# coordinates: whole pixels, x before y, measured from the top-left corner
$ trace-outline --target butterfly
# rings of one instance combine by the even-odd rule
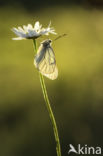
[[[51,42],[53,42],[49,39],[46,40],[42,42],[41,43],[41,44],[38,50],[34,60],[34,64],[41,74],[47,77],[52,80],[56,79],[58,76],[58,70],[56,65],[56,61],[54,52],[51,46]]]
[[[41,44],[34,59],[34,64],[41,74],[52,80],[55,80],[58,76],[58,69],[56,63],[55,55],[53,50],[51,46],[51,42],[53,42],[49,39],[46,39],[48,40],[43,40],[45,41],[41,42]],[[56,38],[55,40],[56,40],[65,35],[64,33],[63,35]]]

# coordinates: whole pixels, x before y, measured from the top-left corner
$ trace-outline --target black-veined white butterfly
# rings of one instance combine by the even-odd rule
[[[34,63],[36,67],[39,71],[40,73],[52,80],[56,79],[58,76],[58,69],[56,65],[56,61],[54,52],[51,46],[51,42],[53,42],[49,39],[46,40],[42,42],[41,43],[41,44],[38,50],[34,60]],[[55,40],[56,40],[65,35],[67,34],[63,34],[63,35],[56,38]]]

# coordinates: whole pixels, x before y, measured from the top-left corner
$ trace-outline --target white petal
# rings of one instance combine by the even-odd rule
[[[14,28],[11,30],[18,36],[22,33],[17,30],[19,29]]]
[[[12,40],[22,40],[26,38],[18,37],[16,38],[12,38]]]
[[[57,35],[56,34],[58,33],[54,32],[54,30],[50,30],[49,33]]]
[[[15,28],[12,29],[12,30],[17,36],[21,37],[25,37],[25,32],[21,32],[21,31]]]
[[[56,35],[57,34],[53,28],[48,27],[46,30],[48,33],[55,34]]]
[[[17,31],[18,33],[18,29],[14,27],[13,26],[12,31]]]
[[[18,28],[19,31],[24,33],[24,32],[23,28],[19,27]]]
[[[27,26],[23,25],[23,28],[26,33],[27,31]]]
[[[32,30],[33,28],[31,24],[28,24],[27,29],[31,30],[30,29]]]
[[[34,28],[37,32],[41,27],[39,23],[39,22],[38,20],[35,24]]]

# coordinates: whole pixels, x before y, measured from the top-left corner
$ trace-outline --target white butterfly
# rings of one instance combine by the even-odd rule
[[[34,60],[34,63],[36,67],[39,71],[40,73],[52,80],[56,79],[58,76],[58,69],[56,65],[55,55],[51,46],[51,42],[53,42],[49,39],[46,40],[42,42],[41,43],[41,44],[38,50]]]

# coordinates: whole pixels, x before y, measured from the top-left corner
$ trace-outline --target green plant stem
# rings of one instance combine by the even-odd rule
[[[55,119],[51,106],[49,100],[46,88],[43,76],[40,72],[39,75],[41,85],[44,98],[46,105],[50,118],[51,122],[53,127],[54,133],[56,144],[56,146],[57,156],[61,156],[61,150],[59,138],[58,131]],[[35,52],[37,52],[36,40],[33,40],[35,49]]]
[[[37,44],[35,39],[33,39],[33,43],[35,51],[36,54],[37,52]]]

